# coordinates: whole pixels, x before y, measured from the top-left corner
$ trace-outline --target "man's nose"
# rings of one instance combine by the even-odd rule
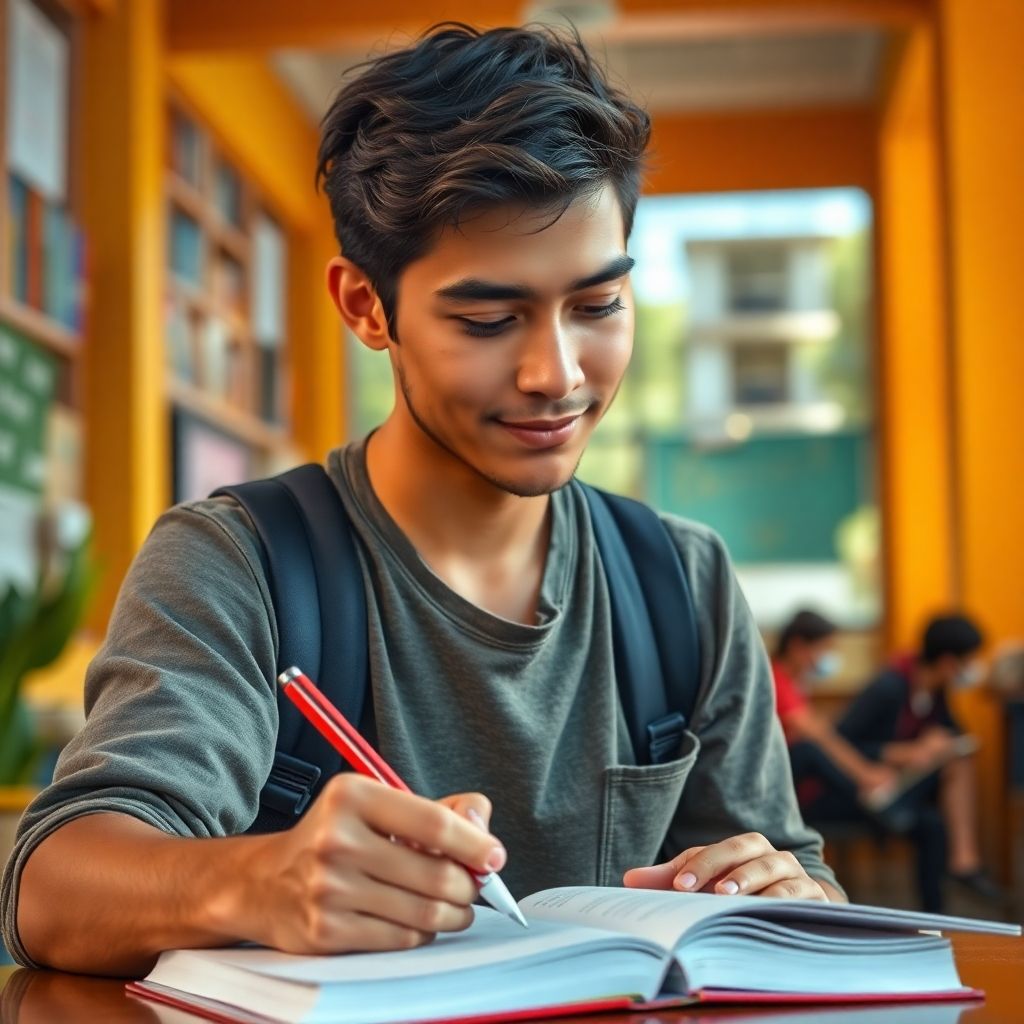
[[[530,332],[521,354],[517,377],[517,388],[524,393],[541,395],[552,400],[562,399],[571,394],[584,383],[585,377],[580,364],[578,347],[566,330],[559,323],[548,323],[538,326]]]

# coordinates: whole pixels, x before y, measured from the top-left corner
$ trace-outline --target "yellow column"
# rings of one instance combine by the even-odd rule
[[[883,517],[885,535],[887,647],[912,648],[918,641],[922,622],[929,613],[953,601],[955,584],[955,553],[952,532],[952,498],[948,328],[946,310],[945,259],[946,234],[942,219],[936,59],[932,30],[925,25],[913,31],[887,85],[879,130],[879,189],[877,211],[880,296],[879,307],[880,342],[878,346]]]
[[[944,0],[942,7],[947,120],[947,142],[955,352],[955,422],[959,476],[959,543],[963,554],[963,600],[988,626],[995,640],[1024,633],[1024,541],[1021,533],[1024,522],[1024,346],[1021,342],[1020,250],[1024,231],[1024,65],[1019,48],[1024,34],[1024,8],[1018,0],[992,0],[980,5],[967,0]]]
[[[346,360],[341,322],[327,291],[325,277],[326,263],[337,251],[327,199],[322,197],[312,228],[306,232],[293,234],[290,252],[289,293],[290,300],[289,329],[294,342],[291,349],[294,385],[292,392],[293,427],[296,442],[306,459],[321,461],[326,453],[345,439]]]
[[[84,192],[83,214],[90,247],[91,306],[89,313],[85,383],[87,438],[86,490],[96,518],[96,541],[104,572],[100,595],[94,607],[93,624],[102,629],[123,574],[169,496],[169,452],[165,403],[162,322],[165,239],[163,192],[163,148],[165,119],[163,53],[163,0],[122,0],[106,14],[86,20],[82,140]]]
[[[983,622],[992,643],[1024,634],[1024,544],[1020,535],[1024,518],[1024,350],[1020,338],[1020,246],[1024,231],[1024,146],[1024,70],[1019,43],[1024,34],[1024,9],[1018,0],[991,0],[981,6],[969,0],[944,0],[941,6],[948,179],[947,213],[951,238],[951,309],[954,347],[953,407],[957,479],[955,537],[961,560],[961,602]],[[979,803],[987,854],[1006,874],[1010,865],[1006,829],[1006,776],[1001,705],[973,691],[957,702],[966,727],[981,738]]]

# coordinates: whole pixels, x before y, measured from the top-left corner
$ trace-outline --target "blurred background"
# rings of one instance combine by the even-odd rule
[[[812,703],[832,718],[894,652],[914,650],[928,615],[958,606],[984,626],[988,670],[1024,633],[1024,358],[1017,293],[1024,229],[1024,8],[1018,0],[598,0],[574,3],[262,0],[0,0],[0,747],[0,807],[12,821],[81,719],[82,680],[127,567],[156,517],[171,503],[314,458],[373,427],[391,408],[389,365],[344,335],[323,287],[323,266],[335,250],[327,204],[312,188],[318,123],[345,69],[445,18],[486,26],[570,18],[617,78],[653,112],[652,157],[631,243],[637,311],[636,353],[627,380],[581,467],[583,478],[710,524],[725,537],[766,642],[798,607],[813,607],[839,625],[843,670],[813,687]],[[980,741],[978,815],[987,864],[1009,891],[1019,882],[1023,750],[1013,741],[1019,709],[1014,675],[954,695],[958,717]],[[908,855],[901,845],[855,835],[831,840],[857,897],[907,903]]]

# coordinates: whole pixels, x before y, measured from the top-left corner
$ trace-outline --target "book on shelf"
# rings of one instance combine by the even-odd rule
[[[187,306],[173,295],[169,295],[165,301],[165,335],[167,346],[168,363],[177,379],[196,386],[195,376],[196,372],[193,333],[194,329],[192,320]]]
[[[8,175],[8,220],[6,261],[8,266],[7,292],[17,302],[40,312],[73,333],[81,333],[84,323],[86,260],[84,235],[64,204],[48,200],[38,191],[27,185],[15,175]]]
[[[292,955],[254,946],[166,951],[146,978],[127,987],[131,993],[224,1021],[345,1024],[529,1018],[608,1009],[629,1010],[717,1002],[748,1003],[964,1000],[981,994],[961,985],[949,940],[936,932],[956,930],[1019,936],[1018,925],[845,904],[583,886],[545,890],[519,901],[530,926],[527,930],[487,907],[474,907],[474,923],[464,932],[439,935],[432,943],[412,950],[320,956]]]
[[[28,295],[28,188],[16,177],[12,175],[8,179],[8,225],[6,262],[8,269],[7,293],[21,303],[27,303]]]

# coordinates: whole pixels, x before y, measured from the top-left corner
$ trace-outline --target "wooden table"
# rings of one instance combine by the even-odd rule
[[[725,1020],[787,1024],[963,1024],[1024,1024],[1024,939],[982,936],[961,936],[954,939],[960,973],[965,984],[986,990],[986,1000],[954,1004],[931,1003],[860,1007],[780,1009],[731,1008],[678,1010],[654,1014],[606,1015],[570,1018],[577,1024],[694,1024]],[[121,981],[0,967],[0,1024],[76,1024],[80,1022],[103,1022],[107,1024],[198,1024],[202,1019],[181,1011],[126,997]]]

